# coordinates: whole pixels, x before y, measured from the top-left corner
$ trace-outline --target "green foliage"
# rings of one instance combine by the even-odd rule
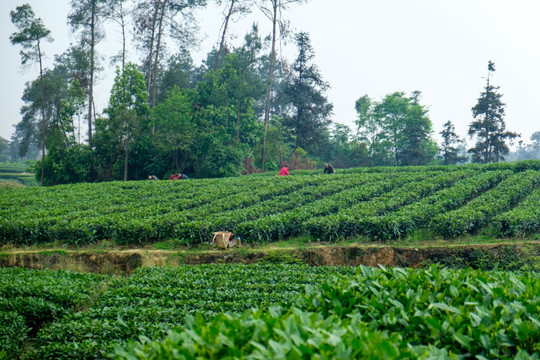
[[[47,142],[47,147],[49,151],[45,158],[44,185],[50,185],[65,184],[90,181],[90,169],[89,165],[92,161],[92,156],[90,148],[85,145],[73,143],[74,144],[66,144],[64,134],[58,130],[49,131]],[[35,166],[36,179],[40,176],[41,170],[41,161],[38,161]]]
[[[282,101],[286,107],[283,124],[291,130],[295,139],[295,148],[302,148],[313,154],[321,154],[321,146],[330,122],[329,116],[332,112],[333,106],[326,97],[325,93],[330,85],[324,81],[317,67],[312,63],[314,53],[308,33],[300,32],[295,37],[298,53],[297,57],[292,65],[292,70],[290,75],[286,80],[282,94]]]
[[[430,226],[434,232],[446,237],[455,237],[470,233],[477,231],[486,225],[488,221],[494,217],[499,213],[509,209],[523,198],[529,195],[540,185],[540,172],[536,171],[526,171],[523,173],[514,174],[500,183],[498,186],[491,190],[486,192],[458,209],[437,215],[432,221]]]
[[[20,358],[27,344],[27,340],[34,337],[42,327],[57,320],[79,309],[90,300],[94,293],[99,290],[99,286],[104,277],[96,275],[80,274],[66,271],[33,270],[21,268],[1,268],[0,273],[2,280],[0,284],[0,323],[0,359],[13,359]]]
[[[352,268],[339,268],[280,265],[275,264],[247,266],[235,264],[220,265],[209,264],[193,266],[185,265],[174,269],[154,268],[140,268],[127,278],[120,278],[113,281],[88,310],[70,315],[52,324],[38,334],[36,341],[38,345],[32,357],[36,359],[52,358],[57,359],[70,359],[105,358],[119,345],[123,346],[130,340],[141,336],[158,339],[166,335],[168,330],[184,326],[188,315],[201,317],[208,321],[222,313],[229,312],[235,313],[245,311],[253,307],[266,307],[282,304],[290,304],[299,293],[303,292],[306,285],[313,285],[328,280],[335,274],[352,274],[356,271]]]
[[[7,186],[37,186],[38,184],[34,175],[30,175],[35,165],[29,162],[18,162],[14,163],[0,163],[0,181]]]
[[[306,287],[306,292],[290,303],[277,307],[254,309],[238,314],[221,314],[209,321],[203,316],[188,317],[184,327],[169,332],[164,340],[151,340],[147,337],[140,337],[140,342],[130,342],[126,349],[117,346],[115,359],[166,359],[179,353],[188,358],[206,358],[210,359],[229,358],[341,358],[345,359],[370,358],[460,359],[469,357],[501,359],[512,358],[538,358],[539,346],[537,340],[540,331],[538,297],[540,278],[536,275],[476,271],[469,269],[459,271],[435,267],[424,270],[372,268],[360,267],[356,275],[337,277],[320,285]]]
[[[537,340],[540,335],[540,303],[537,295],[540,290],[540,277],[535,273],[488,272],[470,269],[452,270],[434,266],[424,269],[325,267],[311,267],[304,265],[209,265],[185,265],[174,269],[140,268],[130,276],[122,278],[28,269],[0,269],[4,281],[0,286],[0,300],[5,304],[20,303],[25,315],[19,315],[16,310],[0,311],[0,318],[8,320],[0,322],[0,358],[53,359],[99,359],[112,357],[119,359],[167,359],[177,353],[189,358],[346,358],[460,359],[470,357],[497,359],[537,359],[540,348]],[[63,313],[55,317],[28,343],[29,327],[25,324],[43,309],[42,304],[56,305]],[[101,286],[99,295],[91,295]],[[108,281],[106,289],[102,281]]]
[[[372,101],[367,95],[357,99],[356,108],[358,114],[357,125],[357,139],[367,145],[370,160],[373,164],[382,165],[426,165],[432,163],[438,150],[437,146],[431,137],[432,129],[432,123],[428,116],[428,109],[419,103],[420,92],[415,91],[409,98],[402,91],[387,95],[379,102]]]
[[[159,150],[165,155],[172,160],[173,165],[176,172],[181,172],[190,158],[191,152],[196,142],[198,135],[197,127],[192,116],[193,100],[191,99],[190,92],[174,87],[170,92],[165,101],[157,106],[154,113],[155,119],[155,134],[153,140]],[[161,171],[156,172],[162,175]]]
[[[276,177],[271,174],[256,174],[238,178],[205,179],[184,181],[148,181],[124,183],[120,182],[59,186],[49,189],[0,189],[0,244],[35,244],[53,242],[78,245],[108,240],[118,244],[137,244],[174,240],[180,243],[194,245],[210,241],[214,231],[230,230],[248,242],[271,241],[307,235],[311,238],[325,241],[362,235],[372,239],[389,240],[406,236],[417,231],[426,231],[430,236],[455,237],[487,230],[505,236],[533,236],[538,233],[537,190],[540,185],[540,164],[537,160],[515,163],[501,163],[489,165],[472,164],[463,166],[365,168],[342,170],[330,177],[311,170],[293,171],[291,177]],[[216,176],[224,176],[238,170],[233,166],[242,156],[230,159],[224,145],[214,143],[214,149],[205,156],[212,159],[213,168],[204,168]]]
[[[350,321],[332,317],[324,318],[317,314],[294,309],[284,313],[280,308],[272,308],[268,311],[254,310],[238,316],[220,315],[209,323],[201,317],[190,318],[187,323],[183,332],[171,332],[163,342],[150,342],[148,338],[143,338],[142,343],[130,343],[126,351],[118,347],[115,359],[166,359],[180,353],[189,358],[221,359],[225,358],[238,359],[243,358],[266,359],[279,359],[330,358],[351,359],[366,358],[375,359],[390,358],[394,359],[411,357],[416,352],[409,350],[398,334],[390,335],[383,332],[371,331],[356,318]]]
[[[517,236],[521,237],[538,233],[540,232],[540,188],[535,190],[532,194],[514,208],[504,213],[497,215],[494,220],[494,225],[496,228],[498,233],[504,236]]]
[[[10,160],[10,146],[9,142],[5,139],[1,137],[0,138],[0,167],[2,162],[6,162]]]
[[[29,329],[25,323],[25,318],[16,312],[3,309],[0,312],[0,359],[4,360],[20,358],[23,348],[28,336]]]
[[[118,69],[110,96],[109,105],[105,111],[109,118],[96,120],[96,133],[95,138],[96,154],[100,177],[106,180],[112,180],[115,169],[123,168],[122,172],[116,171],[122,173],[124,182],[128,180],[130,167],[137,169],[137,161],[130,161],[130,154],[135,154],[145,148],[147,137],[150,132],[150,123],[148,117],[150,110],[147,100],[147,95],[144,77],[133,63],[127,63],[122,71]],[[140,174],[137,178],[146,178],[146,173],[142,177]]]
[[[532,354],[540,350],[535,339],[539,335],[538,310],[536,292],[540,283],[537,275],[524,275],[519,277],[510,273],[489,273],[471,270],[457,271],[433,267],[427,270],[377,269],[361,268],[361,272],[356,279],[345,279],[341,283],[324,285],[301,301],[301,307],[325,316],[336,315],[342,318],[358,313],[364,322],[372,329],[399,332],[404,336],[404,341],[414,344],[430,344],[438,348],[445,348],[455,354],[472,354],[489,358],[504,358],[516,356],[522,349]]]
[[[41,57],[43,54],[40,48],[40,42],[43,40],[51,41],[50,32],[44,25],[41,18],[36,18],[34,12],[29,4],[23,4],[25,5],[18,6],[15,11],[10,11],[11,21],[19,31],[14,33],[10,36],[10,40],[13,45],[20,45],[24,48],[20,52],[22,65],[26,65],[30,62],[35,61],[39,61],[41,64]]]
[[[506,131],[506,125],[504,121],[505,109],[505,104],[501,101],[502,95],[497,91],[500,87],[496,87],[490,84],[490,76],[495,70],[493,62],[489,61],[488,66],[488,76],[486,82],[486,86],[477,103],[472,109],[473,116],[475,120],[469,125],[468,135],[472,137],[476,135],[477,141],[474,147],[468,150],[472,155],[472,162],[490,163],[502,161],[509,152],[509,148],[506,142],[520,136],[516,133]]]

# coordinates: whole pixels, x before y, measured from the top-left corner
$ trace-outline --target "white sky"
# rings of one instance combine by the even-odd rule
[[[421,104],[428,106],[437,141],[443,124],[449,120],[455,124],[457,133],[465,139],[472,118],[471,111],[484,87],[488,60],[494,61],[496,68],[492,83],[500,88],[506,107],[506,129],[522,134],[522,140],[527,144],[533,132],[540,130],[538,105],[540,101],[540,2],[536,0],[385,0],[369,1],[347,0],[311,0],[306,4],[293,6],[285,15],[296,30],[309,32],[315,54],[315,61],[323,77],[331,86],[328,96],[334,107],[333,121],[353,126],[356,115],[354,101],[365,94],[378,101],[387,94],[400,90],[409,94],[416,89],[422,92]],[[0,80],[0,136],[10,140],[16,123],[20,121],[21,96],[26,82],[38,76],[37,66],[25,73],[20,72],[20,48],[10,45],[9,36],[16,30],[10,21],[9,12],[25,2],[30,3],[36,14],[52,32],[55,42],[42,46],[47,55],[46,66],[52,66],[54,55],[63,53],[76,38],[69,33],[66,17],[69,10],[69,0],[0,0]],[[192,54],[198,66],[201,60],[217,41],[222,20],[221,12],[212,6],[199,13],[202,40],[199,51]],[[231,30],[236,36],[229,44],[238,46],[253,22],[258,22],[262,36],[270,33],[269,22],[255,7],[245,20],[233,24]],[[115,71],[106,59],[106,72],[102,73],[96,91],[96,101],[98,113],[106,106]],[[121,47],[119,33],[112,27],[107,29],[107,39],[99,45],[98,51],[107,56],[116,53]],[[282,54],[292,62],[296,56],[295,49],[292,42],[284,47]],[[131,50],[131,60],[137,62],[141,57]],[[467,138],[469,146],[473,142]]]

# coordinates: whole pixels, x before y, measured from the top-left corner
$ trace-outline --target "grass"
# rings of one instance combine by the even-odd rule
[[[24,185],[19,182],[15,180],[9,179],[4,179],[0,178],[0,187],[25,187],[25,185]]]

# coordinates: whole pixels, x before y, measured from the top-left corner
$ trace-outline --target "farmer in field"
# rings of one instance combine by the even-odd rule
[[[290,175],[288,171],[288,166],[286,165],[284,165],[281,169],[278,175],[281,176],[286,176]]]
[[[179,173],[177,174],[172,174],[169,179],[170,180],[184,180],[189,179],[187,175]]]
[[[335,172],[334,168],[330,165],[329,164],[325,164],[324,167],[324,172],[322,173],[327,174],[331,174],[335,173]]]
[[[148,178],[148,180],[159,180],[159,178],[157,176],[153,175],[149,175]]]
[[[236,246],[241,246],[241,242],[240,237],[237,237],[237,239],[234,239],[234,235],[232,232],[224,231],[213,232],[213,238],[212,242],[216,244],[217,247],[221,249],[225,249]]]

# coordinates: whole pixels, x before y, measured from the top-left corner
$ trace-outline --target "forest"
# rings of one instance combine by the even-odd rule
[[[201,64],[194,64],[191,52],[198,35],[197,11],[209,5],[207,0],[84,0],[71,2],[67,21],[76,40],[63,54],[55,54],[52,68],[43,68],[43,54],[54,35],[27,3],[10,12],[11,21],[17,30],[10,37],[11,43],[21,49],[21,66],[38,65],[39,73],[35,80],[27,83],[22,98],[21,119],[10,142],[0,139],[0,162],[19,158],[37,160],[34,170],[40,185],[145,179],[151,174],[163,179],[174,173],[184,173],[196,178],[215,178],[277,170],[286,163],[290,169],[316,169],[329,162],[336,168],[383,166],[448,165],[470,162],[487,163],[538,158],[540,154],[540,132],[534,133],[529,143],[510,153],[510,146],[518,141],[520,135],[505,128],[505,107],[499,87],[493,84],[494,62],[488,61],[486,83],[473,107],[467,135],[476,142],[468,149],[449,120],[440,133],[442,143],[436,143],[428,104],[423,104],[421,91],[390,93],[380,99],[360,94],[354,105],[357,117],[354,128],[332,121],[333,106],[328,97],[329,84],[317,66],[315,52],[308,32],[290,31],[291,19],[286,19],[286,9],[297,6],[310,6],[306,0],[215,0],[224,9],[220,36]],[[243,37],[241,45],[234,47],[227,44],[231,23],[241,18],[248,18],[261,11],[272,25],[270,34],[261,33],[256,22]],[[116,65],[116,73],[106,109],[98,113],[95,104],[95,84],[109,61]],[[117,56],[106,60],[100,54],[100,47],[106,38],[105,26],[113,25],[123,36]],[[280,41],[285,38],[295,45],[296,55],[291,59],[282,58],[278,52]],[[128,48],[137,48],[138,62],[129,62],[125,56]]]

